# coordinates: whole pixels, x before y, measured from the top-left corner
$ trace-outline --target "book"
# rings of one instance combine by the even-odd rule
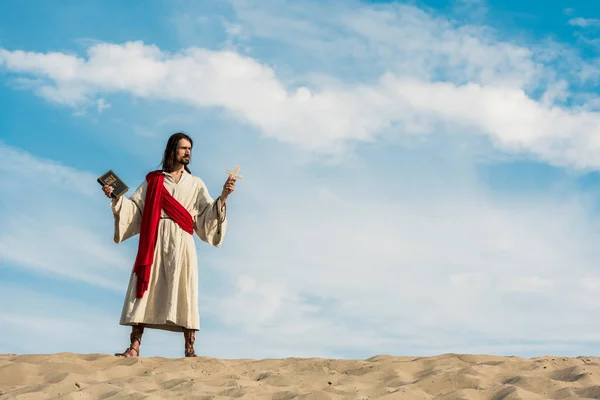
[[[102,175],[97,179],[98,183],[102,186],[107,185],[112,186],[114,189],[111,195],[113,198],[117,198],[127,192],[129,188],[112,170],[108,170],[107,172]]]

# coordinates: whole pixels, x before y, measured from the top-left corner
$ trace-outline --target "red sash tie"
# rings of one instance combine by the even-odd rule
[[[150,277],[151,267],[154,260],[154,255],[158,232],[158,227],[161,215],[161,209],[187,233],[193,234],[193,220],[190,214],[167,190],[164,185],[164,176],[161,171],[152,171],[145,176],[148,183],[140,229],[140,237],[136,259],[134,265],[134,272],[137,276],[136,297],[141,299],[148,288]]]

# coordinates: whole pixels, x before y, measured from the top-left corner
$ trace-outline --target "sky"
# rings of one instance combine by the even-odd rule
[[[230,169],[239,164],[242,177],[228,201],[228,230],[222,248],[214,248],[198,239],[200,325],[195,344],[197,354],[223,358],[321,357],[362,359],[381,354],[423,356],[451,353],[514,355],[523,357],[595,355],[600,344],[600,106],[600,6],[588,1],[441,0],[415,1],[161,0],[138,2],[60,0],[25,5],[16,1],[0,2],[0,221],[0,353],[115,353],[128,347],[130,329],[118,323],[139,237],[114,244],[112,212],[95,178],[112,168],[132,189],[139,185],[147,172],[158,168],[168,136],[182,130],[195,139],[190,170],[204,180],[212,197],[217,197]],[[142,356],[183,357],[183,334],[148,330],[141,347]]]

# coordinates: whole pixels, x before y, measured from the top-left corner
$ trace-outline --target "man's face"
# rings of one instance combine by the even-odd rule
[[[176,151],[176,161],[181,164],[188,165],[190,161],[191,155],[191,144],[188,140],[184,139],[180,139]]]

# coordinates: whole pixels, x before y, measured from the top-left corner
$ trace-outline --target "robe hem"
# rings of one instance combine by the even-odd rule
[[[168,320],[166,323],[148,323],[141,321],[133,321],[125,322],[121,321],[119,324],[123,326],[134,326],[140,324],[144,324],[145,328],[175,332],[184,332],[184,329],[189,330],[199,331],[199,328],[188,328],[181,325],[178,325]]]

